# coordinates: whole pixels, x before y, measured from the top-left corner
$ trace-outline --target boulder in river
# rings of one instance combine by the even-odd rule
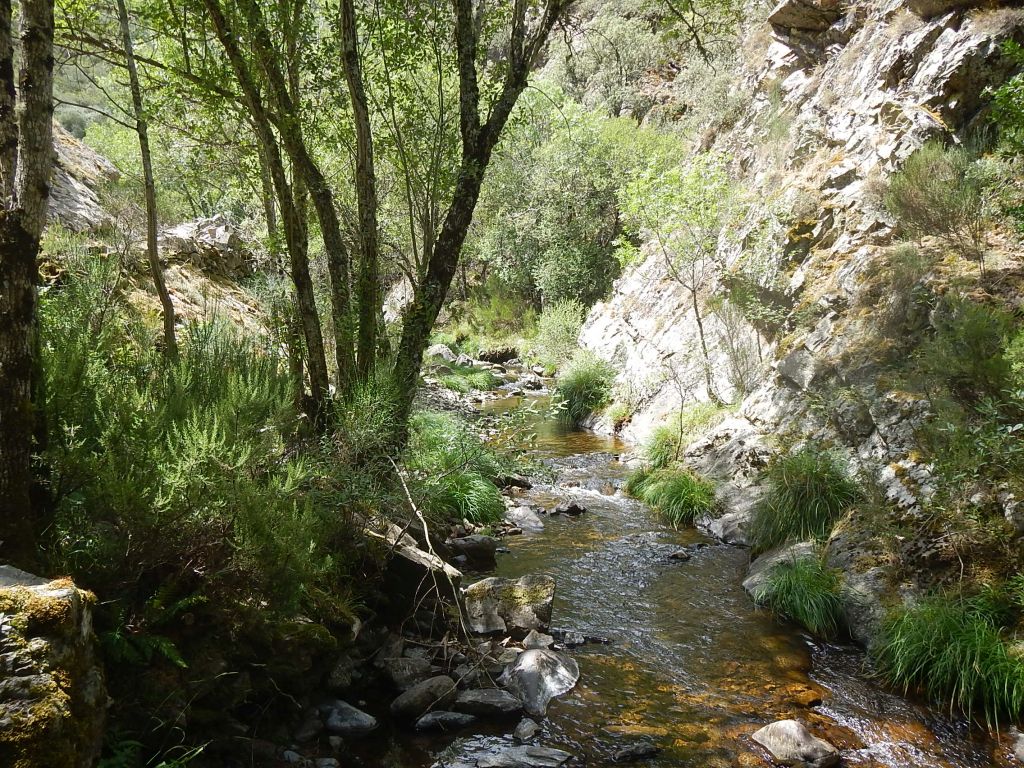
[[[531,715],[541,717],[545,715],[550,700],[571,690],[579,679],[579,667],[575,660],[564,654],[545,649],[532,649],[523,652],[506,670],[502,677],[502,682],[509,691],[520,698],[527,713]]]
[[[433,668],[429,660],[424,658],[389,658],[381,659],[379,664],[385,674],[399,690],[405,690],[431,675]]]
[[[456,359],[456,355],[447,345],[438,343],[428,347],[425,354],[429,358],[438,358],[447,362],[454,362]]]
[[[764,727],[753,734],[752,739],[769,751],[776,763],[788,766],[797,766],[801,768],[831,768],[839,763],[840,757],[838,749],[830,743],[813,735],[802,723],[796,720],[781,720]]]
[[[551,635],[542,633],[532,629],[523,640],[523,645],[525,649],[543,649],[550,648],[554,643],[554,639]]]
[[[540,730],[540,725],[535,721],[528,717],[524,717],[516,727],[513,733],[514,740],[520,743],[530,742],[535,737]]]
[[[486,362],[499,364],[508,362],[518,357],[518,352],[515,347],[506,345],[487,349],[479,349],[477,359]]]
[[[476,764],[478,768],[558,768],[567,762],[572,757],[571,753],[548,747],[524,745],[510,747],[502,751],[479,758]]]
[[[429,712],[418,719],[415,726],[416,730],[423,731],[440,731],[444,732],[457,730],[468,726],[476,722],[476,717],[470,714],[442,710]]]
[[[491,688],[461,691],[455,700],[454,709],[459,712],[486,717],[497,717],[514,715],[521,711],[523,707],[522,701],[514,695],[504,690]]]
[[[452,703],[456,694],[456,684],[449,676],[439,675],[416,684],[396,698],[391,705],[391,713],[397,718],[409,720],[417,719],[432,709],[444,709]]]
[[[523,636],[531,630],[543,630],[550,624],[555,588],[554,578],[543,575],[527,575],[515,580],[496,577],[484,579],[468,587],[464,593],[467,618],[470,630],[478,634],[509,633]]]
[[[556,515],[561,514],[573,517],[579,516],[587,512],[587,508],[575,501],[570,501],[558,505],[551,510],[549,514]]]
[[[652,758],[660,752],[660,747],[648,740],[640,740],[624,746],[616,751],[613,758],[616,763],[627,763]]]
[[[537,531],[544,528],[544,524],[540,517],[534,510],[527,506],[523,505],[508,509],[505,516],[506,520],[524,531]]]
[[[342,700],[333,700],[320,705],[320,714],[323,719],[326,730],[333,734],[345,736],[350,736],[369,732],[377,728],[377,719]]]

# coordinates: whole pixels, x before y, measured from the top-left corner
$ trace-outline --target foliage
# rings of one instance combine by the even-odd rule
[[[442,386],[448,389],[465,394],[473,390],[487,391],[496,388],[501,381],[490,369],[476,368],[472,366],[460,365],[454,362],[444,365],[451,372],[441,372],[438,376],[438,380]]]
[[[911,234],[920,237],[934,235],[941,238],[962,256],[984,263],[984,237],[987,220],[986,196],[992,181],[982,164],[975,162],[969,151],[962,147],[946,147],[935,141],[926,144],[908,158],[900,172],[892,178],[885,199],[887,208]]]
[[[984,396],[1000,397],[1011,385],[1011,365],[1002,352],[1012,328],[1011,318],[1004,312],[962,297],[952,296],[943,300],[933,314],[934,335],[921,345],[917,359],[922,372],[940,380],[964,401],[973,402]]]
[[[1006,632],[1006,607],[985,593],[970,597],[952,594],[937,594],[913,604],[894,609],[886,618],[881,639],[873,649],[873,655],[880,675],[904,691],[920,690],[931,700],[947,704],[951,710],[960,710],[971,716],[977,711],[990,726],[1019,719],[1024,705],[1024,662],[1011,649]]]
[[[817,636],[827,639],[834,638],[839,629],[842,605],[841,594],[841,577],[839,572],[826,566],[820,557],[808,556],[778,563],[771,569],[765,584],[754,597],[757,602],[764,605],[778,617],[795,621]]]
[[[670,422],[657,427],[652,433],[644,447],[644,454],[647,461],[653,468],[658,469],[666,467],[679,460],[681,452],[700,432],[721,419],[727,410],[722,406],[711,403],[699,403],[670,416]]]
[[[508,292],[505,285],[496,279],[489,279],[482,285],[470,291],[467,301],[453,303],[452,308],[453,319],[446,324],[446,333],[451,335],[450,343],[452,348],[475,358],[484,350],[506,347],[522,348],[526,343],[525,339],[533,334],[537,320],[536,311],[532,306],[525,306],[521,297]]]
[[[658,470],[640,470],[632,475],[626,485],[626,491],[654,509],[672,525],[677,528],[681,525],[692,525],[696,519],[712,511],[715,505],[714,485],[685,469],[660,469]]]
[[[451,523],[466,519],[476,523],[491,523],[500,519],[504,511],[504,503],[494,480],[509,467],[507,461],[491,450],[463,424],[450,415],[430,412],[414,414],[410,426],[410,440],[404,460],[407,467],[414,472],[423,509],[437,520]]]
[[[749,533],[751,542],[756,551],[765,551],[789,542],[824,538],[829,535],[836,520],[860,496],[858,488],[840,457],[811,443],[799,450],[777,459],[765,472],[766,492],[754,510]]]
[[[992,115],[1003,143],[1013,152],[1024,155],[1024,71],[1012,77],[994,91],[992,101]],[[1004,54],[1016,65],[1024,65],[1024,47],[1012,40],[1007,40],[1003,45]]]
[[[558,377],[553,395],[559,419],[570,425],[578,426],[589,416],[607,405],[609,401],[615,372],[611,364],[586,350],[579,350]]]
[[[560,367],[571,359],[578,349],[577,339],[584,320],[584,307],[578,300],[566,299],[548,305],[541,314],[537,326],[537,332],[531,344],[530,356],[549,373],[553,373]]]

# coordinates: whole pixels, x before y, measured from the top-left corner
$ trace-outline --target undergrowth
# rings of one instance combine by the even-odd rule
[[[715,504],[714,485],[685,469],[640,469],[633,473],[626,482],[625,491],[650,506],[675,527],[683,525],[692,525],[697,518],[712,511]]]
[[[610,364],[588,351],[581,351],[576,354],[558,377],[553,395],[553,401],[556,407],[558,418],[565,423],[574,426],[579,426],[588,417],[609,404],[615,372]]]
[[[827,639],[835,638],[840,628],[842,603],[841,598],[841,577],[839,572],[826,566],[818,556],[807,556],[778,563],[770,571],[765,585],[754,595],[754,599],[780,618],[793,621],[803,626],[815,635]]]

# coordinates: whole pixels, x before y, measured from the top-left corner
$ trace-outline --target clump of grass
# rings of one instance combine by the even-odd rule
[[[615,372],[610,364],[588,351],[579,351],[558,378],[554,394],[559,419],[569,425],[578,426],[589,416],[607,405],[610,399],[612,384]]]
[[[842,460],[832,453],[809,444],[799,451],[779,459],[772,464],[766,472],[767,492],[755,509],[750,528],[750,538],[755,551],[763,551],[794,541],[826,538],[840,515],[860,497],[859,489]]]
[[[698,403],[674,415],[667,424],[660,426],[653,431],[644,447],[645,458],[655,468],[666,467],[679,460],[683,448],[694,439],[704,429],[719,421],[727,411],[725,407],[709,403]]]
[[[755,600],[773,612],[777,617],[799,623],[815,635],[827,639],[835,637],[839,630],[842,605],[841,598],[841,578],[839,572],[826,566],[819,557],[807,556],[779,563],[769,573],[767,582],[754,596]]]
[[[663,469],[657,470],[641,469],[631,475],[626,484],[626,492],[649,505],[675,527],[682,525],[692,525],[696,518],[711,511],[715,503],[714,486],[707,481],[684,469]]]
[[[473,390],[486,391],[496,388],[500,383],[500,379],[489,369],[478,368],[451,363],[446,366],[450,369],[450,373],[444,373],[438,376],[439,383],[447,389],[466,394]]]
[[[447,414],[425,412],[414,414],[410,424],[410,441],[405,457],[405,465],[417,475],[422,507],[427,513],[444,522],[452,522],[466,519],[475,523],[491,523],[500,519],[505,509],[501,494],[494,481],[497,476],[510,469],[509,462],[490,449],[460,421]]]
[[[930,699],[948,705],[951,711],[960,710],[970,717],[980,710],[986,723],[991,726],[1020,717],[1024,708],[1024,661],[1011,651],[1004,637],[999,611],[993,611],[989,599],[936,595],[915,604],[891,611],[884,624],[882,636],[872,651],[880,675],[904,691],[920,691]]]

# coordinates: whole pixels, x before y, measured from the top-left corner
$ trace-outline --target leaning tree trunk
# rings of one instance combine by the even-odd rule
[[[45,524],[39,508],[33,508],[32,446],[43,430],[39,358],[37,300],[39,239],[45,222],[53,158],[52,131],[53,0],[24,0],[20,8],[21,62],[18,92],[15,88],[11,1],[0,0],[0,181],[3,197],[0,213],[0,551],[5,559],[28,566],[37,560],[36,541]],[[19,116],[15,111],[17,98],[23,101]]]
[[[161,304],[164,336],[164,350],[167,357],[176,360],[178,353],[175,331],[175,311],[165,281],[162,266],[159,260],[157,241],[158,234],[156,190],[148,134],[148,122],[145,116],[140,85],[130,28],[130,18],[125,0],[117,0],[117,5],[124,55],[127,68],[142,162],[147,228],[146,242],[147,248],[147,257],[154,285]]]

